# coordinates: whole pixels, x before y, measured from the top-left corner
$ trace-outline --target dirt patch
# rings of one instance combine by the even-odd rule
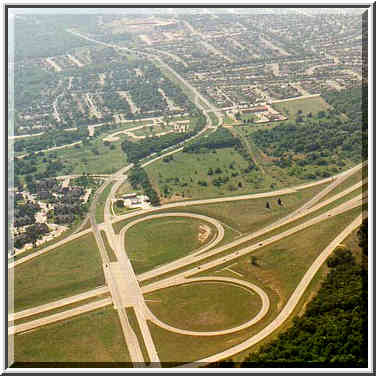
[[[211,233],[211,230],[209,226],[205,225],[200,225],[199,228],[198,239],[200,243],[204,243],[207,240]]]

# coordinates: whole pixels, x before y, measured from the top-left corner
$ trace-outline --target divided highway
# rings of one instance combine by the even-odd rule
[[[148,321],[152,321],[161,327],[180,334],[209,336],[230,333],[254,324],[265,316],[270,306],[269,298],[262,289],[250,283],[231,278],[219,277],[193,277],[198,273],[226,263],[267,245],[271,244],[303,229],[359,206],[365,201],[361,194],[313,218],[258,243],[246,246],[226,256],[218,255],[223,252],[296,220],[333,202],[365,184],[365,180],[322,202],[317,203],[347,178],[365,165],[361,164],[336,176],[316,182],[272,192],[224,198],[178,202],[136,212],[114,218],[111,214],[111,200],[120,186],[127,177],[125,174],[134,166],[131,164],[108,176],[96,194],[89,211],[91,228],[72,235],[52,245],[8,265],[9,269],[93,231],[100,253],[106,282],[106,286],[81,294],[12,314],[8,319],[10,321],[40,313],[105,293],[109,291],[112,296],[71,309],[8,328],[8,334],[19,333],[84,313],[102,307],[113,304],[118,313],[125,340],[134,366],[144,366],[149,359],[152,366],[160,366],[160,360],[148,326]],[[178,329],[160,321],[148,308],[144,299],[145,293],[186,283],[211,280],[233,283],[255,291],[262,298],[262,308],[256,316],[238,327],[216,332],[201,332]],[[214,225],[217,230],[217,237],[205,247],[185,257],[136,276],[126,251],[124,237],[127,230],[138,222],[168,216],[185,216],[201,219]],[[162,213],[139,219],[126,225],[117,235],[114,231],[113,223],[136,216],[164,209],[204,204],[278,196],[294,192],[326,182],[332,182],[326,188],[297,210],[280,220],[254,233],[242,237],[223,246],[215,248],[224,237],[224,229],[218,220],[204,216],[187,213]],[[244,342],[212,356],[199,360],[200,365],[221,360],[246,349],[268,336],[287,320],[295,308],[314,276],[330,254],[353,230],[359,227],[365,214],[362,214],[341,232],[322,252],[309,268],[278,316],[261,331]],[[157,56],[145,53],[148,57],[157,61],[167,69],[201,101],[195,101],[207,118],[207,126],[195,138],[212,126],[208,111],[200,103],[204,103],[214,114],[218,109],[209,102],[191,85]],[[115,181],[104,207],[104,224],[97,224],[95,217],[96,204],[100,194],[112,181]],[[134,310],[140,329],[142,338],[138,338],[130,324],[126,311],[130,306]],[[92,42],[122,50],[135,52],[127,48],[95,40],[77,32],[69,30],[73,34]],[[117,260],[111,263],[101,235],[102,228],[106,234],[109,245],[113,250]],[[179,273],[179,269],[218,254],[217,258]],[[139,282],[176,271],[172,277],[163,278],[140,287]],[[176,153],[180,148],[168,152],[144,163],[145,166],[169,154]],[[148,360],[142,353],[140,341],[145,344]],[[198,367],[197,363],[190,363],[187,367]]]

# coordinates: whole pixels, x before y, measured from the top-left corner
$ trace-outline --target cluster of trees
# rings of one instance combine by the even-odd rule
[[[368,154],[368,86],[365,85],[361,87],[356,87],[338,92],[340,93],[331,91],[322,93],[322,95],[328,103],[334,107],[336,113],[343,113],[354,122],[358,124],[358,134],[361,130],[361,139],[359,140],[362,146],[362,155],[365,160]]]
[[[50,130],[40,136],[36,137],[26,138],[18,140],[14,143],[14,152],[35,152],[56,146],[60,146],[76,142],[88,137],[88,128],[80,128],[79,130],[72,131]]]
[[[15,236],[14,241],[14,246],[19,249],[23,247],[23,246],[28,243],[32,243],[35,247],[36,244],[35,244],[37,240],[42,238],[43,235],[49,232],[49,229],[46,223],[36,223],[29,226],[28,226],[24,232]]]
[[[321,93],[324,98],[330,105],[334,107],[337,113],[344,113],[348,117],[353,120],[360,120],[367,112],[367,102],[368,86],[362,87],[356,87],[343,90],[339,92],[335,91],[328,91]]]
[[[209,137],[201,138],[195,141],[184,147],[183,152],[188,152],[193,153],[222,148],[233,147],[241,147],[241,143],[239,139],[234,137],[228,129],[224,128],[219,128],[213,133]]]
[[[356,263],[351,251],[344,249],[337,249],[334,254],[328,259],[327,264],[331,269],[317,296],[308,305],[307,310],[303,317],[294,319],[294,326],[279,336],[277,340],[261,348],[259,352],[248,356],[241,367],[260,367],[264,365],[273,366],[295,364],[336,366],[337,367],[367,367],[367,297],[366,284],[367,278],[365,270]]]
[[[191,137],[197,132],[204,127],[204,122],[198,121],[195,128],[189,132],[176,134],[172,133],[158,137],[147,138],[134,142],[125,139],[121,145],[122,149],[127,155],[128,161],[135,163],[148,156],[154,153],[157,153],[171,146],[178,144]]]
[[[319,166],[325,166],[331,164],[337,164],[337,159],[348,159],[354,162],[360,162],[364,151],[362,129],[358,122],[350,120],[343,120],[337,116],[329,119],[306,118],[304,123],[298,125],[291,122],[277,126],[271,129],[260,130],[253,133],[251,136],[256,145],[260,147],[268,154],[279,158],[279,166],[283,168],[287,167],[291,167],[295,165],[304,166],[309,164]],[[304,154],[304,158],[300,158],[295,161],[293,157],[298,154]]]
[[[152,205],[156,206],[160,205],[159,197],[157,193],[152,186],[148,177],[144,169],[138,165],[131,170],[129,177],[129,181],[133,189],[137,189],[142,188],[144,192],[149,198]]]
[[[40,206],[36,203],[30,202],[30,201],[23,204],[19,203],[15,200],[14,209],[14,225],[15,227],[19,227],[29,225],[35,223],[35,214],[40,210]]]

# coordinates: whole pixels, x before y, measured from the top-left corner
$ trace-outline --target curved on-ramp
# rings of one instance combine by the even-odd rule
[[[270,307],[270,302],[266,293],[259,287],[249,282],[227,277],[198,277],[196,278],[184,279],[176,280],[167,284],[161,288],[165,288],[175,286],[200,282],[224,282],[239,286],[256,293],[261,298],[262,306],[257,315],[248,321],[235,327],[227,329],[215,331],[198,331],[186,330],[174,327],[159,320],[145,303],[145,309],[148,319],[162,328],[179,334],[195,336],[213,336],[233,333],[249,327],[255,324],[265,317]]]
[[[161,213],[143,217],[133,221],[127,224],[121,229],[120,234],[120,238],[123,245],[124,241],[124,237],[126,232],[132,227],[141,222],[142,222],[158,218],[171,217],[181,217],[192,218],[196,219],[212,224],[217,230],[216,236],[211,239],[208,244],[195,250],[191,255],[200,252],[204,252],[214,247],[223,239],[224,235],[224,229],[221,223],[217,220],[213,218],[198,214],[193,213],[179,212],[171,212],[169,213]],[[173,265],[173,262],[169,263],[169,264]],[[152,270],[159,270],[156,268]]]

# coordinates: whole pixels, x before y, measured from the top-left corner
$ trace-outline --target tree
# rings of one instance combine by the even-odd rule
[[[362,223],[357,233],[358,241],[359,246],[362,248],[364,254],[367,255],[368,255],[368,218],[365,218]]]
[[[122,208],[124,207],[124,201],[122,200],[117,200],[115,204],[117,206],[115,207]]]
[[[327,263],[328,267],[333,268],[334,268],[341,264],[347,264],[349,263],[354,264],[355,260],[350,250],[344,247],[337,247],[335,250],[333,255],[328,258]]]
[[[252,255],[251,258],[251,264],[255,266],[258,266],[258,262],[257,257]]]

